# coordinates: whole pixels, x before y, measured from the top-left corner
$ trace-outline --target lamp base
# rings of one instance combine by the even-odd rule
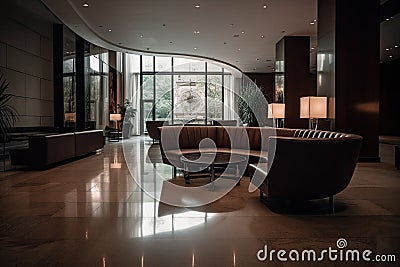
[[[317,130],[318,126],[318,118],[310,118],[309,121],[309,129],[316,130]]]

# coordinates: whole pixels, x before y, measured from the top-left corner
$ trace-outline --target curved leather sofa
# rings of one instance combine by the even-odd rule
[[[362,140],[361,136],[357,135],[325,131],[261,127],[207,126],[196,127],[192,126],[168,126],[159,128],[161,132],[161,140],[160,145],[163,162],[181,168],[180,157],[187,153],[199,152],[199,143],[206,138],[213,140],[202,147],[202,151],[207,152],[208,150],[226,153],[233,153],[249,157],[249,168],[255,181],[263,181],[256,185],[260,190],[260,196],[265,196],[289,199],[314,199],[330,197],[332,209],[333,207],[333,196],[346,188],[351,180],[358,158]]]
[[[331,210],[333,211],[333,196],[346,188],[350,182],[358,159],[359,153],[361,147],[362,137],[357,135],[332,132],[309,130],[295,130],[292,137],[274,136],[269,137],[269,143],[268,164],[250,164],[249,167],[253,175],[253,179],[260,181],[261,178],[264,181],[259,186],[261,199],[265,195],[269,197],[289,199],[316,199],[329,197]]]

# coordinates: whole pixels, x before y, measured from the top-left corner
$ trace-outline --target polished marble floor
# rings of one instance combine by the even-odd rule
[[[67,164],[43,171],[28,171],[19,169],[0,173],[0,266],[203,266],[305,266],[343,266],[344,262],[325,260],[321,262],[284,262],[277,260],[260,262],[256,253],[266,245],[271,249],[300,250],[311,249],[318,251],[331,247],[336,248],[336,241],[340,238],[346,238],[348,249],[371,250],[375,254],[395,254],[398,263],[377,263],[371,266],[400,266],[400,172],[393,167],[391,145],[381,145],[384,163],[358,163],[351,185],[336,197],[336,213],[332,214],[327,213],[328,199],[309,202],[267,206],[259,200],[257,192],[248,193],[248,176],[242,179],[240,186],[234,187],[230,193],[214,203],[192,208],[173,207],[159,202],[164,184],[172,175],[172,167],[161,164],[157,146],[153,146],[150,140],[144,137],[135,137],[121,143],[107,144],[102,152]],[[346,262],[346,266],[365,266],[365,262]]]

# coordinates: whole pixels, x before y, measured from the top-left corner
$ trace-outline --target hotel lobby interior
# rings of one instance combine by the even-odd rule
[[[400,104],[400,0],[286,0],[228,1],[34,0],[4,0],[0,21],[0,120],[2,142],[0,171],[0,266],[337,266],[400,266]]]

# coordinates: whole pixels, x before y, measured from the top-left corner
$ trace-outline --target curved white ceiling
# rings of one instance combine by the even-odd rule
[[[306,35],[311,36],[311,46],[315,46],[317,26],[309,24],[317,17],[316,0],[206,0],[191,1],[183,0],[77,0],[41,0],[64,24],[92,43],[111,49],[119,51],[135,51],[199,56],[218,60],[237,67],[244,72],[273,72],[275,56],[275,45],[284,35]],[[84,7],[84,2],[90,6]],[[196,9],[195,5],[201,6]]]

